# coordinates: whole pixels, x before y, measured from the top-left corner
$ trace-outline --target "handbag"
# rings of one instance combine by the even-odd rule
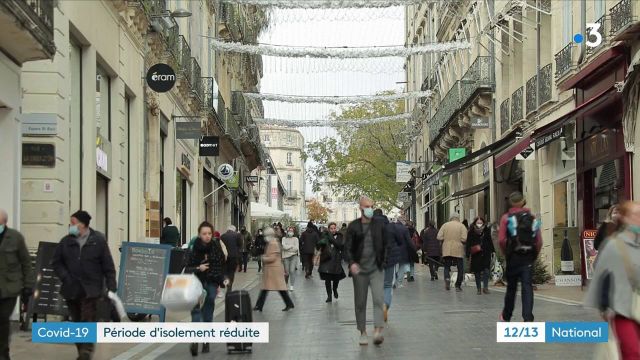
[[[480,244],[477,244],[470,247],[470,253],[473,255],[478,253],[482,251],[482,248]]]
[[[640,322],[640,285],[638,282],[637,275],[629,257],[629,255],[626,248],[627,248],[622,239],[616,240],[616,244],[621,255],[623,262],[624,267],[631,285],[632,292],[631,299],[631,313],[630,311],[631,318],[637,322]]]

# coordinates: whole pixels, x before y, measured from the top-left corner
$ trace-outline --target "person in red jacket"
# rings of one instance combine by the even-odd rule
[[[506,257],[506,272],[507,288],[505,296],[504,307],[500,316],[501,321],[510,321],[514,308],[518,281],[522,284],[522,315],[525,322],[534,322],[533,309],[533,286],[532,282],[533,266],[542,246],[542,239],[540,233],[538,222],[529,209],[525,208],[526,200],[521,192],[512,192],[509,197],[510,209],[501,217],[499,229],[499,245]]]

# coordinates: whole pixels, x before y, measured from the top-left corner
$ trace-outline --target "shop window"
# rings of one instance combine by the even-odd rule
[[[553,187],[554,191],[554,210],[553,214],[554,218],[554,227],[576,227],[576,183],[574,179],[556,182]]]
[[[594,213],[598,228],[601,223],[605,221],[609,208],[613,205],[619,203],[618,190],[623,186],[622,181],[622,172],[620,160],[614,160],[596,168],[595,173],[594,185],[595,185],[595,200],[594,204],[595,214]]]

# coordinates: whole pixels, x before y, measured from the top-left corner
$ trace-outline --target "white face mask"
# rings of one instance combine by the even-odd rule
[[[476,226],[479,230],[480,229],[484,227],[484,224],[482,223],[477,223]]]
[[[294,233],[290,231],[286,234],[290,237],[291,237],[295,234]]]

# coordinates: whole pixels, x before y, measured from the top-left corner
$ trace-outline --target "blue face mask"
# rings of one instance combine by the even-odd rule
[[[69,234],[76,236],[78,236],[80,233],[79,229],[77,225],[73,225],[69,226]]]
[[[5,230],[6,226],[4,225],[0,225],[0,234],[2,234]]]
[[[627,228],[632,232],[636,234],[640,234],[640,226],[638,225],[627,225]]]
[[[374,211],[373,208],[368,207],[363,209],[363,215],[367,218],[372,218],[373,216]]]

